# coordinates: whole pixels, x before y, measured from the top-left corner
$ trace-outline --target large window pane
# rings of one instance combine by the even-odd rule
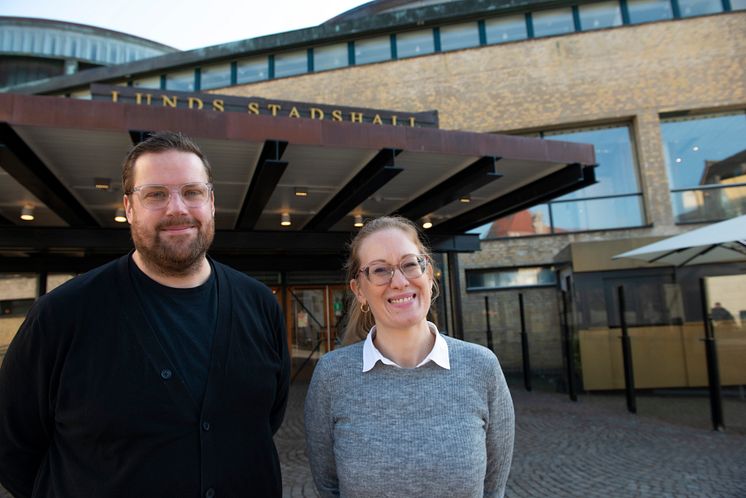
[[[678,0],[680,12],[682,17],[687,17],[696,16],[720,12],[722,11],[722,0]]]
[[[579,5],[579,11],[581,30],[591,30],[618,26],[622,25],[622,19],[621,12],[618,1],[609,1],[600,3],[586,4]]]
[[[746,128],[746,112],[732,114],[666,119],[661,122],[661,129],[664,146],[664,155],[671,185],[673,189],[697,187],[702,185],[746,183]]]
[[[731,9],[734,10],[746,10],[746,0],[731,0]]]
[[[317,47],[313,49],[314,71],[322,71],[348,66],[348,48],[346,43],[344,44],[340,44],[321,47]]]
[[[746,186],[697,189],[672,192],[673,207],[677,222],[682,223],[716,221],[746,214]]]
[[[549,267],[527,267],[523,268],[516,268],[485,270],[466,270],[467,290],[473,290],[494,289],[524,287],[551,286],[556,285],[556,273]]]
[[[195,82],[194,69],[190,69],[168,74],[166,78],[166,89],[171,90],[193,92],[195,89]]]
[[[288,52],[275,55],[275,69],[274,74],[276,78],[290,76],[305,73],[308,71],[308,58],[306,50],[297,50],[299,51]]]
[[[152,89],[160,89],[161,79],[160,75],[150,76],[151,77],[139,78],[132,81],[132,86],[137,88]]]
[[[577,199],[621,194],[638,193],[640,189],[638,180],[636,163],[629,128],[625,126],[614,127],[586,130],[553,132],[542,135],[546,138],[572,142],[593,144],[595,148],[596,159],[598,166],[595,170],[595,175],[598,181],[596,184],[581,190],[565,195],[560,199]]]
[[[478,46],[479,44],[479,31],[477,22],[470,22],[447,26],[440,27],[440,36],[441,50],[445,51]]]
[[[547,234],[551,233],[551,230],[548,206],[543,204],[499,219],[495,221],[469,231],[469,233],[478,234],[482,240],[486,239],[510,237],[518,237]]]
[[[397,58],[404,58],[427,54],[434,52],[434,38],[432,29],[397,34],[396,38],[397,50]]]
[[[674,18],[670,0],[627,0],[628,11],[630,19],[630,23],[635,24],[670,19]]]
[[[555,234],[578,231],[589,230],[609,229],[640,226],[644,224],[643,218],[642,199],[640,195],[630,195],[632,196],[617,197],[584,201],[559,202],[550,204],[553,224],[553,230]]]
[[[200,88],[203,90],[226,87],[230,86],[231,82],[231,69],[229,63],[222,63],[224,64],[219,64],[202,67],[200,77]]]
[[[574,32],[574,22],[571,8],[556,9],[536,12],[532,13],[534,36],[538,37],[569,33]]]
[[[237,63],[237,83],[247,83],[264,80],[268,78],[268,57],[255,57],[255,58],[240,60]]]
[[[527,29],[525,16],[522,14],[517,15],[488,19],[485,23],[486,39],[488,44],[502,43],[517,40],[522,40],[527,38]]]
[[[388,35],[380,37],[367,39],[354,42],[355,52],[355,64],[361,64],[372,63],[391,59],[391,46],[390,37]]]

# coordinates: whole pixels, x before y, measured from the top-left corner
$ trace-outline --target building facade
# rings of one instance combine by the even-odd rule
[[[733,312],[734,322],[722,325],[719,333],[741,345],[746,333],[746,283],[743,279],[718,280],[713,277],[744,274],[745,264],[708,265],[686,271],[611,260],[611,256],[659,238],[746,213],[746,4],[743,0],[463,1],[441,2],[373,1],[316,27],[207,49],[91,71],[16,89],[28,93],[85,97],[90,83],[131,86],[147,93],[182,91],[384,109],[437,110],[440,129],[548,138],[595,145],[597,184],[512,214],[472,228],[480,236],[482,249],[444,265],[445,279],[453,272],[463,284],[461,309],[444,310],[443,328],[462,331],[464,339],[493,346],[508,373],[524,369],[521,327],[528,338],[533,372],[557,379],[569,361],[579,369],[578,379],[586,389],[622,388],[618,355],[619,311],[615,291],[622,284],[628,295],[627,318],[638,334],[640,387],[703,386],[703,355],[693,352],[704,316],[697,299],[697,279],[710,276],[711,294]],[[743,352],[737,348],[721,351],[728,384],[746,384]],[[661,354],[673,368],[661,369],[654,364]],[[436,214],[423,221],[440,222]],[[323,291],[341,293],[342,286]],[[309,115],[309,119],[336,119]],[[341,304],[331,308],[341,314]]]

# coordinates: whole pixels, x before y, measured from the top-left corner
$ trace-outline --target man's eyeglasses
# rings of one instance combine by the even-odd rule
[[[361,269],[359,273],[364,273],[369,281],[374,285],[380,286],[389,284],[392,280],[396,269],[399,269],[404,276],[408,279],[413,279],[421,277],[424,273],[429,261],[427,255],[407,255],[400,261],[399,265],[392,265],[382,262],[374,262]]]
[[[130,194],[139,193],[141,201],[144,207],[155,210],[164,208],[168,205],[171,198],[172,192],[177,191],[185,205],[190,208],[196,208],[204,206],[210,198],[210,193],[212,189],[212,184],[204,182],[200,183],[188,183],[176,186],[158,185],[144,185],[133,188]]]

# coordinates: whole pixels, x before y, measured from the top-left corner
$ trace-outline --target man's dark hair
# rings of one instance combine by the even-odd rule
[[[122,183],[123,191],[126,195],[132,193],[133,186],[133,170],[136,160],[145,153],[160,153],[172,150],[194,154],[199,157],[205,168],[209,183],[213,183],[212,169],[208,161],[198,146],[189,138],[179,132],[163,131],[153,134],[133,147],[124,160],[122,167]]]

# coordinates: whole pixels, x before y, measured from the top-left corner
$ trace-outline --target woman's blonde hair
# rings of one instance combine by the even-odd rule
[[[360,277],[361,264],[359,257],[360,248],[367,237],[382,230],[397,229],[408,235],[418,248],[418,252],[428,257],[431,267],[431,278],[433,282],[432,304],[439,294],[439,288],[435,276],[436,270],[430,250],[422,240],[421,234],[417,226],[409,220],[400,216],[384,216],[366,221],[364,225],[350,243],[348,248],[349,254],[344,268],[346,272],[346,283]],[[363,313],[355,297],[350,291],[348,302],[348,317],[343,336],[343,344],[348,345],[364,339],[375,322],[371,312]]]

